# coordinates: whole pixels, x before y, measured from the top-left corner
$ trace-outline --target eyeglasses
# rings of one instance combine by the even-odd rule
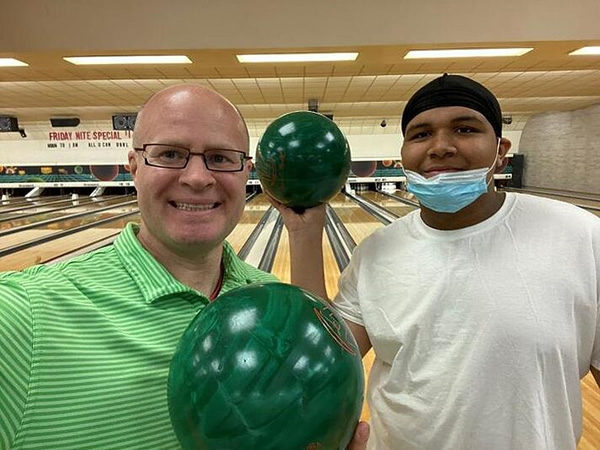
[[[186,148],[165,144],[156,144],[151,143],[144,144],[142,148],[134,148],[135,151],[140,151],[145,160],[146,165],[163,168],[176,169],[182,169],[186,167],[189,161],[191,155],[197,155],[202,157],[206,168],[211,171],[222,172],[235,172],[242,171],[244,166],[244,162],[251,159],[245,152],[236,150],[222,149],[211,149],[201,153],[195,153]]]

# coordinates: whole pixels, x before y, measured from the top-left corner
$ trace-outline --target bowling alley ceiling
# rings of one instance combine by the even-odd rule
[[[507,129],[521,129],[530,115],[548,111],[579,109],[600,102],[600,56],[572,56],[568,53],[583,46],[600,46],[600,1],[582,0],[561,3],[557,0],[528,0],[520,3],[521,18],[506,15],[514,0],[507,0],[500,10],[482,9],[465,0],[455,0],[453,10],[439,10],[434,20],[420,21],[404,17],[389,18],[385,10],[403,5],[418,17],[431,10],[403,1],[360,2],[356,0],[323,2],[287,2],[287,9],[265,1],[252,1],[256,8],[248,9],[240,1],[198,2],[204,8],[185,0],[115,1],[91,2],[32,0],[10,3],[0,17],[0,58],[14,58],[29,64],[25,67],[0,67],[0,115],[16,115],[20,122],[46,122],[50,117],[76,116],[85,121],[106,121],[112,114],[137,111],[148,95],[170,84],[194,83],[212,87],[236,104],[248,121],[252,134],[258,136],[271,119],[286,112],[307,108],[309,99],[316,99],[322,112],[332,113],[336,121],[349,133],[397,133],[400,115],[408,98],[421,86],[444,72],[464,74],[482,82],[499,97],[504,113],[514,117]],[[180,65],[77,66],[64,61],[62,57],[89,55],[146,55],[185,54],[193,63]],[[502,47],[530,47],[534,50],[520,57],[404,60],[404,56],[409,50],[449,48],[497,48]],[[349,52],[359,52],[356,61],[328,63],[272,63],[244,64],[237,61],[236,54],[271,53]],[[310,15],[309,5],[321,8],[338,6],[339,23]],[[200,14],[198,21],[189,24],[207,33],[192,33],[185,26],[192,14]],[[539,10],[523,13],[522,5],[537,6]],[[439,0],[430,2],[444,8],[449,3]],[[160,15],[170,18],[167,25],[161,24]],[[298,21],[290,21],[289,14],[294,14]],[[455,22],[467,16],[465,24]],[[384,118],[389,126],[379,126]],[[308,9],[295,9],[299,3]],[[106,13],[113,7],[115,15]],[[469,8],[462,13],[461,5]]]

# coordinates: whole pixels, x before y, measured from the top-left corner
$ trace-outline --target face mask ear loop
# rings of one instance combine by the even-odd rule
[[[401,169],[405,179],[404,184],[404,188],[407,192],[408,190],[408,178],[406,174],[404,166],[402,160],[399,161]]]
[[[487,181],[487,186],[488,186],[492,183],[493,185],[494,176],[493,177],[495,170],[496,164],[498,160],[500,144],[501,142],[501,138],[498,138],[498,140],[495,157],[494,161],[491,166],[486,173],[486,177],[488,173],[492,172],[492,176],[488,182]],[[496,186],[494,185],[493,186],[495,192],[496,190]]]

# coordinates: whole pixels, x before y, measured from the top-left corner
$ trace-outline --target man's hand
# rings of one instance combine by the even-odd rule
[[[370,432],[370,428],[368,422],[359,422],[356,427],[353,437],[351,441],[346,448],[346,450],[366,450],[368,440]]]

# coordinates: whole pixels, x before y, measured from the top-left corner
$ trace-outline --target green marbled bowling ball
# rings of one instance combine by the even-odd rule
[[[344,135],[334,122],[321,114],[309,111],[297,111],[280,116],[267,127],[257,146],[256,161],[256,171],[263,188],[275,199],[287,206],[300,209],[312,207],[328,201],[338,193],[348,178],[351,161],[350,148]]]
[[[219,450],[265,450],[344,449],[351,438],[361,412],[364,380],[362,362],[357,344],[343,321],[326,302],[297,287],[281,283],[253,284],[233,290],[220,296],[196,316],[182,336],[171,363],[168,382],[169,411],[174,430],[184,449]]]

